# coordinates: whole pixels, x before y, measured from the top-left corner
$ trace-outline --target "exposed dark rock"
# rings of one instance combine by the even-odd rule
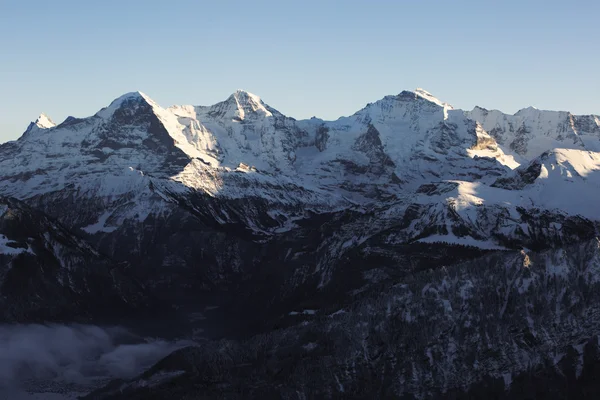
[[[0,320],[4,322],[85,321],[119,320],[128,316],[165,312],[169,311],[169,306],[159,303],[134,279],[126,274],[126,265],[117,263],[101,255],[82,239],[74,235],[55,221],[15,199],[0,197],[0,206],[3,210],[0,217],[0,246],[7,244],[13,251],[4,251],[0,255]]]

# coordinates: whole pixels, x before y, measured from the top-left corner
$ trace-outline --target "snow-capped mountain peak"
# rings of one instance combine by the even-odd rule
[[[525,118],[529,118],[534,116],[537,114],[545,112],[543,111],[542,111],[537,108],[532,106],[528,106],[517,111],[514,115],[517,116],[521,116]],[[551,112],[546,112],[549,113]]]
[[[56,125],[45,113],[41,113],[36,120],[35,123],[38,127],[44,129],[48,129],[56,126]]]
[[[419,97],[434,103],[438,105],[451,110],[455,108],[454,107],[447,103],[440,100],[427,91],[421,88],[416,88],[413,92],[415,95]]]
[[[470,112],[454,110],[422,88],[389,96],[368,105],[354,114],[334,121],[299,120],[283,115],[249,92],[238,90],[223,101],[211,106],[173,106],[165,110],[142,92],[131,92],[119,97],[90,118],[70,119],[51,129],[51,135],[36,125],[35,132],[0,148],[0,168],[4,173],[0,194],[25,199],[43,198],[51,193],[62,193],[64,201],[90,202],[91,212],[74,218],[71,224],[89,233],[100,228],[107,232],[124,220],[143,220],[147,214],[160,213],[168,196],[208,195],[212,199],[261,199],[271,210],[278,209],[284,214],[276,225],[287,230],[299,210],[309,207],[322,212],[352,205],[367,208],[389,202],[407,207],[416,192],[426,226],[430,226],[429,219],[439,221],[438,235],[453,231],[447,225],[456,224],[444,207],[450,205],[472,228],[473,235],[488,239],[491,231],[476,233],[478,218],[487,218],[481,206],[500,215],[515,215],[517,207],[555,209],[596,218],[595,208],[586,203],[597,197],[600,189],[598,152],[600,148],[600,127],[597,116],[574,116],[568,112],[531,111],[525,115],[510,115],[478,108]],[[588,190],[579,203],[564,204],[559,192],[570,193],[570,186]],[[544,151],[566,148],[533,164],[528,163]],[[414,227],[415,236],[431,234]],[[121,217],[117,220],[101,209]],[[496,223],[492,215],[488,226]],[[524,167],[512,173],[521,163]]]
[[[566,111],[554,111],[540,110],[534,107],[523,108],[513,115],[503,113],[497,110],[488,110],[476,106],[472,111],[465,113],[468,117],[479,122],[482,126],[498,143],[506,153],[510,153],[517,157],[520,163],[526,162],[553,148],[566,148],[582,150],[600,151],[600,144],[597,140],[600,136],[600,125],[596,116],[590,115],[574,115]]]
[[[244,103],[250,101],[259,104],[263,102],[259,96],[249,92],[242,89],[238,89],[229,97],[233,97],[240,102]]]
[[[225,100],[210,106],[186,106],[176,105],[169,107],[168,111],[173,113],[180,117],[197,118],[204,120],[210,119],[231,122],[241,122],[249,118],[254,120],[264,118],[272,117],[274,114],[281,115],[278,111],[264,103],[260,97],[244,90],[238,89]]]
[[[104,118],[108,118],[112,116],[116,110],[130,104],[137,103],[146,103],[154,107],[158,105],[150,97],[140,91],[136,91],[127,93],[117,98],[111,102],[109,106],[102,109],[96,113],[96,117],[97,116]]]
[[[425,382],[433,390],[449,388],[449,382],[466,387],[488,376],[493,387],[512,382],[512,374],[545,365],[563,368],[570,378],[597,353],[597,307],[587,307],[600,285],[600,252],[596,239],[600,226],[600,124],[599,117],[526,109],[516,116],[477,108],[472,113],[454,109],[421,89],[384,97],[352,115],[334,121],[298,120],[280,114],[253,94],[239,90],[215,106],[173,106],[165,110],[142,92],[125,93],[90,118],[68,118],[56,127],[44,114],[33,124],[32,133],[0,146],[0,319],[33,315],[38,320],[76,315],[101,318],[122,308],[130,314],[107,316],[122,321],[140,310],[152,310],[154,321],[162,303],[172,304],[186,332],[201,326],[198,315],[215,302],[216,323],[224,316],[255,333],[258,320],[280,325],[272,336],[244,339],[250,345],[233,354],[231,366],[261,362],[247,357],[267,340],[275,345],[302,354],[317,351],[304,359],[326,360],[315,368],[332,367],[322,341],[305,343],[326,332],[336,346],[347,346],[348,332],[358,339],[346,358],[334,364],[335,382],[305,386],[318,397],[346,384],[347,393],[368,393],[355,383],[375,368],[383,367],[390,382]],[[220,376],[205,368],[204,360],[212,358],[203,347],[185,348],[126,386],[136,387],[178,367]],[[407,328],[406,345],[378,334],[398,327]],[[427,318],[434,318],[435,331],[420,341]],[[302,364],[290,377],[295,384],[306,375]],[[204,376],[186,373],[183,381],[159,380],[186,384]],[[379,385],[380,393],[403,396],[413,392],[393,392]],[[535,251],[550,247],[564,247],[544,255]],[[173,397],[171,383],[164,390],[165,398]],[[474,368],[473,360],[483,360],[483,368]],[[482,347],[480,333],[488,335]]]
[[[37,131],[54,128],[56,125],[45,113],[41,113],[36,120],[30,123],[24,134],[29,134],[32,132]]]
[[[235,106],[236,117],[243,121],[247,115],[254,114],[260,115],[264,117],[271,117],[273,114],[267,105],[262,101],[260,97],[244,90],[239,89],[229,97],[225,102]]]

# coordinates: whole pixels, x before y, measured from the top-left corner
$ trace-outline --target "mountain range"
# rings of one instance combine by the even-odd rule
[[[128,320],[132,327],[177,314],[173,329],[201,341],[199,346],[179,350],[133,381],[115,383],[92,394],[90,398],[149,398],[143,382],[151,381],[159,399],[175,384],[182,396],[288,398],[363,398],[376,390],[380,397],[447,397],[479,394],[516,397],[515,388],[538,390],[553,380],[553,393],[575,395],[573,381],[592,394],[598,359],[600,262],[596,237],[600,220],[600,117],[526,108],[513,115],[477,107],[470,111],[458,110],[421,89],[385,97],[338,121],[288,118],[253,94],[239,90],[215,106],[160,106],[143,92],[126,93],[89,118],[69,117],[58,125],[43,113],[18,140],[0,145],[0,300],[3,321]],[[119,315],[100,311],[118,308]]]

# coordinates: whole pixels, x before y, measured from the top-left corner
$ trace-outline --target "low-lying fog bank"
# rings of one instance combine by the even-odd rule
[[[26,325],[0,325],[0,398],[22,399],[29,398],[73,398],[78,394],[83,394],[113,378],[130,378],[140,373],[171,352],[192,343],[188,341],[169,341],[139,337],[120,327],[102,327],[90,325],[47,325],[30,324]]]

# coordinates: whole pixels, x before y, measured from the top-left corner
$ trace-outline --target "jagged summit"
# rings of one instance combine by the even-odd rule
[[[472,111],[466,112],[467,117],[480,123],[484,130],[494,137],[505,152],[510,152],[519,158],[521,163],[531,160],[549,149],[560,148],[583,150],[600,151],[600,144],[598,140],[600,132],[600,122],[594,115],[575,115],[566,111],[560,111],[540,110],[534,107],[528,107],[520,110],[514,114],[506,114],[497,110],[486,110],[480,107],[475,107]]]
[[[573,116],[567,113],[539,111],[525,116],[514,116],[478,108],[472,112],[454,110],[422,88],[384,97],[350,116],[333,121],[292,119],[272,109],[257,96],[244,90],[237,90],[225,100],[211,106],[173,106],[165,110],[141,92],[126,93],[90,118],[74,119],[53,128],[50,135],[42,130],[0,150],[0,170],[5,171],[5,188],[0,193],[21,198],[35,198],[59,191],[79,190],[76,195],[94,200],[98,197],[112,201],[122,195],[160,197],[166,193],[203,193],[212,198],[240,199],[252,196],[296,209],[298,204],[326,211],[352,203],[370,206],[386,199],[400,199],[418,192],[425,210],[433,200],[432,195],[456,198],[457,209],[466,210],[476,203],[515,211],[515,207],[548,206],[577,214],[576,208],[551,203],[553,197],[537,192],[557,183],[568,193],[568,184],[586,185],[591,192],[585,199],[596,199],[600,186],[590,185],[596,178],[599,163],[587,161],[592,153],[572,152],[555,161],[544,161],[527,170],[529,163],[545,151],[558,148],[600,152],[600,129],[597,118]],[[110,230],[116,225],[98,213],[77,222],[82,227]],[[147,213],[141,204],[114,203],[113,208],[124,214],[123,220]],[[445,227],[444,212],[431,208],[431,218]],[[462,182],[454,194],[443,195],[447,182]],[[580,206],[589,216],[595,216],[593,208]],[[509,173],[521,164],[526,173]],[[159,210],[152,200],[148,200],[148,210]],[[542,163],[548,172],[548,180],[542,173]],[[514,190],[528,190],[522,197]],[[165,193],[155,192],[162,184]],[[490,232],[475,234],[488,238]],[[465,221],[472,217],[465,210]]]
[[[537,108],[533,106],[528,106],[517,111],[514,115],[525,115],[538,112],[540,111],[542,111]]]
[[[448,103],[443,102],[433,95],[422,88],[418,88],[414,90],[405,90],[399,93],[395,98],[400,99],[409,100],[413,100],[422,99],[439,106],[449,110],[453,110],[455,108]],[[392,96],[387,96],[384,98],[388,98]]]
[[[414,169],[409,175],[416,176],[426,171],[439,174],[426,165],[417,168],[411,159],[424,152],[445,153],[453,149],[462,154],[467,149],[473,154],[497,158],[497,154],[482,148],[474,149],[471,121],[479,124],[482,138],[487,135],[498,144],[499,152],[515,159],[510,168],[526,163],[549,148],[559,147],[600,151],[600,143],[595,139],[600,133],[600,123],[594,116],[580,117],[564,112],[541,111],[531,107],[512,115],[477,107],[468,113],[457,110],[421,88],[386,97],[368,105],[351,116],[334,121],[310,120],[297,121],[280,113],[268,105],[259,96],[239,88],[225,100],[211,106],[174,106],[164,110],[147,95],[139,91],[130,92],[118,97],[89,119],[68,119],[57,127],[44,113],[28,129],[26,133],[36,130],[36,134],[26,136],[31,140],[45,137],[42,133],[48,128],[61,131],[68,128],[67,136],[59,134],[55,140],[68,140],[78,143],[84,140],[85,134],[78,134],[84,127],[92,133],[83,143],[88,145],[97,139],[106,148],[111,147],[100,136],[105,135],[113,140],[121,136],[120,144],[136,148],[136,140],[144,140],[147,125],[163,131],[165,140],[172,141],[190,157],[199,157],[217,165],[235,166],[243,162],[268,170],[279,168],[284,165],[297,171],[300,167],[311,170],[310,157],[297,157],[297,149],[302,154],[310,154],[314,145],[320,153],[322,163],[334,163],[340,153],[354,159],[355,143],[373,125],[379,133],[382,147],[397,165],[411,165],[396,174],[401,174]],[[332,151],[323,152],[326,147]]]
[[[56,127],[56,125],[45,113],[41,113],[36,120],[30,123],[28,127],[24,133],[24,135],[28,134],[34,131],[49,129]]]
[[[251,116],[252,118],[269,117],[278,112],[270,107],[262,101],[260,97],[244,90],[238,89],[225,100],[211,106],[202,106],[194,107],[201,113],[205,112],[213,118],[224,118],[236,121],[242,121]],[[181,106],[174,106],[173,109],[183,108]]]
[[[243,119],[248,112],[264,114],[264,116],[272,116],[272,114],[269,110],[267,105],[262,101],[260,97],[244,90],[239,89],[234,93],[232,94],[228,100],[234,100],[237,104],[238,110],[240,110],[240,118]]]
[[[38,127],[45,129],[51,128],[56,126],[56,125],[45,113],[41,113],[36,120],[35,123]]]
[[[473,109],[473,110],[470,111],[471,113],[476,112],[482,113],[484,114],[490,112],[490,110],[484,107],[477,105],[475,105]]]
[[[153,102],[153,100],[147,95],[142,92],[138,91],[132,91],[134,92],[129,92],[122,95],[118,97],[110,103],[109,107],[112,106],[121,104],[126,101],[136,100]]]
[[[433,95],[427,91],[421,88],[416,88],[413,92],[417,96],[434,103],[446,108],[450,109],[454,109],[455,108],[448,103],[444,102],[443,102]]]
[[[251,99],[259,103],[262,101],[260,97],[259,96],[242,89],[238,89],[229,97],[233,97],[239,100],[243,101],[246,99]]]
[[[112,116],[115,111],[125,105],[131,103],[146,103],[151,106],[158,106],[150,97],[143,93],[139,91],[133,91],[120,96],[111,102],[109,106],[102,109],[95,114],[100,117],[105,118]]]
[[[127,99],[139,99],[148,101],[152,101],[149,96],[144,93],[140,91],[132,91],[134,92],[130,92],[123,94],[125,95],[120,96],[113,101],[121,101]]]

